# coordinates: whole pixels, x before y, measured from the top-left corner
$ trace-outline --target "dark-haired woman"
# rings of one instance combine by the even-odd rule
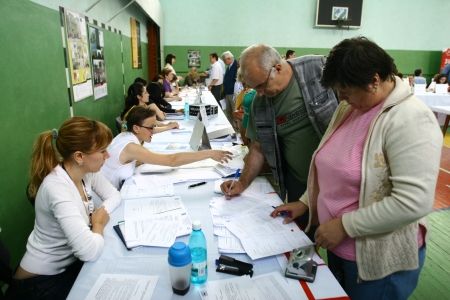
[[[231,158],[231,153],[226,151],[216,150],[207,150],[195,152],[186,152],[170,154],[161,154],[150,151],[141,144],[150,142],[152,137],[156,119],[154,111],[144,107],[136,106],[131,109],[126,119],[127,131],[121,133],[114,138],[108,149],[110,156],[105,163],[102,169],[103,173],[117,189],[120,187],[124,180],[132,176],[135,170],[137,162],[168,166],[178,166],[210,158],[220,162],[225,161]]]
[[[336,90],[341,101],[312,159],[306,192],[298,202],[280,206],[272,214],[273,218],[283,211],[291,212],[291,216],[284,221],[289,222],[301,215],[309,208],[309,221],[308,227],[319,224],[315,236],[316,245],[328,250],[328,265],[351,299],[407,299],[416,287],[425,256],[426,225],[423,218],[432,210],[442,145],[442,135],[434,114],[418,98],[411,94],[409,86],[396,76],[396,68],[392,58],[375,43],[362,37],[343,40],[332,49],[325,64],[321,81],[323,85]]]
[[[181,114],[185,111],[182,109],[173,109],[171,104],[164,99],[162,95],[162,91],[161,86],[158,82],[152,82],[147,85],[147,90],[149,94],[150,95],[149,100],[150,103],[154,103],[159,109],[165,113],[176,113]]]
[[[109,215],[120,203],[120,194],[99,171],[108,156],[107,148],[113,137],[108,127],[102,123],[82,117],[74,117],[63,123],[60,129],[43,132],[36,141],[33,149],[28,193],[35,201],[35,225],[27,241],[26,251],[15,273],[13,283],[8,292],[11,299],[65,299],[70,291],[83,262],[96,260],[102,252],[104,245],[103,230],[109,219]],[[95,207],[91,195],[93,191],[104,201],[101,207]]]

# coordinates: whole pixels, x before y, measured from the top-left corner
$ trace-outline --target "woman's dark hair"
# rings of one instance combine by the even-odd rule
[[[422,73],[422,69],[418,69],[414,70],[414,76],[420,76]]]
[[[163,98],[163,91],[161,86],[160,83],[156,82],[152,82],[147,85],[147,90],[150,95],[150,99],[154,101],[157,100],[159,100]]]
[[[397,71],[394,61],[384,50],[375,43],[364,37],[354,37],[356,38],[345,39],[332,48],[329,54],[324,67],[321,82],[324,87],[329,87],[333,88],[338,85],[344,87],[350,86],[364,88],[369,84],[373,82],[373,76],[377,73],[382,81],[393,80],[393,76]]]
[[[215,58],[216,61],[218,61],[218,57],[217,53],[213,52],[215,53],[211,53],[210,56],[211,57]]]
[[[142,126],[144,120],[150,117],[152,117],[156,115],[155,111],[152,110],[146,107],[140,106],[136,106],[132,108],[131,108],[129,112],[127,113],[126,118],[124,121],[126,122],[127,131],[129,132],[133,132],[133,126],[135,125]]]
[[[147,85],[147,81],[144,79],[140,77],[137,77],[134,81],[134,83],[138,83],[137,82],[141,83],[145,86]]]
[[[127,96],[125,100],[125,104],[124,109],[121,114],[121,118],[123,119],[123,117],[127,111],[128,111],[134,106],[139,104],[139,100],[137,97],[143,95],[143,91],[145,87],[143,84],[139,82],[135,82],[128,88],[128,92]]]
[[[287,60],[289,57],[290,56],[296,52],[293,50],[287,50],[286,55],[287,56],[285,56]]]
[[[177,58],[176,57],[174,54],[168,54],[165,58],[165,62],[167,65],[167,63],[171,65],[172,65],[172,60]]]

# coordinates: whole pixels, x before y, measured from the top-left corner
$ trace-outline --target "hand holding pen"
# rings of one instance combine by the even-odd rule
[[[299,201],[286,204],[277,207],[273,207],[275,208],[271,215],[274,218],[278,216],[280,216],[284,217],[284,219],[283,223],[286,224],[291,222],[298,217],[304,214],[308,209],[308,208],[303,202]]]
[[[238,180],[240,173],[240,169],[237,169],[233,178],[233,180],[222,183],[221,188],[222,191],[227,199],[230,199],[232,195],[241,194],[239,193],[243,191],[242,185]]]

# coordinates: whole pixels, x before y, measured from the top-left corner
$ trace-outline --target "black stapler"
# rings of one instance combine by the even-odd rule
[[[244,275],[250,275],[251,278],[253,274],[253,266],[252,264],[237,260],[231,257],[225,255],[221,255],[216,261],[216,267],[217,265],[216,271],[219,272],[235,275],[241,276]]]

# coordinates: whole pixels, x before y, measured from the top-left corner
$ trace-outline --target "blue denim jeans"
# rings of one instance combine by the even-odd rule
[[[412,293],[417,286],[419,275],[424,263],[426,250],[424,246],[419,249],[419,267],[414,270],[397,272],[378,280],[368,281],[362,281],[358,282],[358,272],[356,262],[343,259],[328,251],[328,266],[334,275],[351,299],[354,300],[360,299],[369,300],[393,299],[398,300],[407,299]]]

